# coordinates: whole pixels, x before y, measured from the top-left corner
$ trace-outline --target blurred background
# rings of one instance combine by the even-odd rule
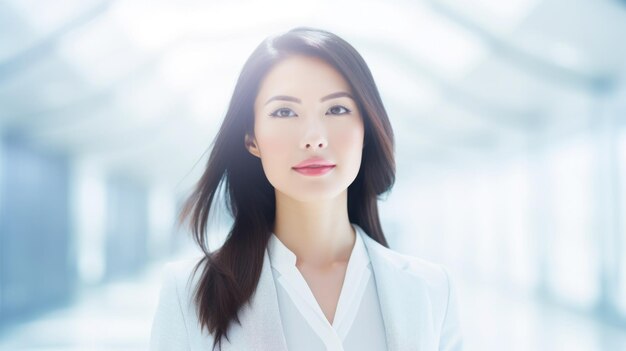
[[[466,350],[626,350],[626,0],[483,0],[241,1],[69,0],[64,1],[0,0],[0,350],[146,350],[164,262],[197,254],[186,231],[175,226],[177,211],[205,166],[207,150],[221,122],[240,68],[261,39],[304,24],[333,31],[355,46],[371,68],[396,133],[397,186],[379,204],[391,248],[447,265],[458,289]],[[215,245],[228,227],[227,218],[214,226],[210,235]]]

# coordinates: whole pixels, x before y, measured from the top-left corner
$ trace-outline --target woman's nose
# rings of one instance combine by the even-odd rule
[[[307,133],[307,136],[304,137],[303,142],[302,142],[305,149],[325,148],[326,147],[328,143],[327,139],[323,135],[323,134],[317,132],[315,133]]]
[[[318,149],[319,148],[324,148],[326,146],[326,142],[324,141],[319,141],[321,142],[313,143],[308,143],[305,145],[306,149],[310,149],[315,147],[316,145]]]
[[[306,149],[324,148],[328,145],[328,141],[325,135],[323,124],[318,122],[319,123],[310,123],[307,125],[307,129],[302,140],[302,146]]]

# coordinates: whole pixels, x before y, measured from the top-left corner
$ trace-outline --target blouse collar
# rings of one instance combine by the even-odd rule
[[[296,267],[297,257],[274,233],[272,233],[268,242],[268,253],[272,267],[273,267],[283,274]],[[350,255],[348,265],[365,266],[369,264],[370,260],[361,235],[366,235],[358,225],[351,223],[356,233],[356,240],[352,251]]]

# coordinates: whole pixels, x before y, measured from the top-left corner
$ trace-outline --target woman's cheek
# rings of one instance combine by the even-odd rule
[[[356,177],[362,161],[362,149],[364,133],[362,127],[357,124],[353,124],[342,130],[340,134],[336,135],[337,148],[338,156],[342,157],[341,163],[342,162],[345,170],[352,176]]]
[[[266,175],[271,182],[281,176],[281,173],[289,172],[291,168],[289,156],[290,150],[296,148],[293,146],[289,146],[285,135],[283,135],[272,133],[272,135],[266,135],[261,139],[258,140],[261,148],[261,158]]]
[[[337,146],[342,150],[347,150],[356,149],[361,150],[363,141],[364,133],[362,128],[358,125],[347,125],[346,128],[343,128],[336,133],[334,140],[338,143]]]

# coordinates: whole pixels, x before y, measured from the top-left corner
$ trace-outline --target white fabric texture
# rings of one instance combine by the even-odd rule
[[[385,331],[369,256],[364,245],[360,228],[353,226],[356,233],[356,240],[349,259],[332,326],[327,319],[304,278],[296,266],[296,255],[278,239],[276,235],[272,234],[268,243],[268,251],[278,298],[278,303],[287,346],[289,350],[316,351],[320,350],[337,351],[367,350],[377,351],[386,349]]]
[[[463,342],[455,286],[445,267],[417,257],[399,253],[382,245],[366,234],[362,238],[368,253],[385,330],[387,351],[463,351]],[[202,266],[195,275],[192,270],[202,257],[194,257],[169,263],[164,267],[162,285],[151,331],[150,351],[202,351],[211,350],[215,336],[201,328],[193,293],[200,279]],[[244,304],[238,313],[240,323],[233,322],[229,327],[228,339],[222,339],[222,345],[215,351],[289,351],[279,310],[278,295],[267,250],[263,258],[261,275],[255,292],[248,303]],[[374,319],[370,316],[357,315],[356,319]],[[360,335],[353,324],[350,331]]]

